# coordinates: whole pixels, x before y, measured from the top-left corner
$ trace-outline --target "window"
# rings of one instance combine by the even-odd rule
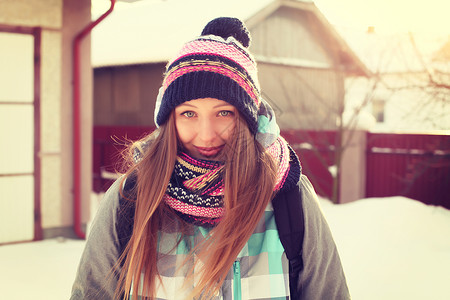
[[[385,101],[380,99],[374,99],[372,102],[372,113],[378,123],[383,123],[385,118],[384,119],[385,109]]]

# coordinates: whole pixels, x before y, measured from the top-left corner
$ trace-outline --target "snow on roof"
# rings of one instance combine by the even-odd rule
[[[166,62],[180,49],[183,44],[199,35],[207,22],[216,17],[223,16],[231,16],[246,20],[275,0],[167,0],[165,1],[140,1],[115,10],[93,30],[91,50],[93,67],[116,65],[123,65],[156,62]]]

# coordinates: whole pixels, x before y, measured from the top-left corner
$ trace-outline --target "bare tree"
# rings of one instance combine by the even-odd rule
[[[450,57],[443,59],[426,59],[417,46],[413,35],[409,33],[409,42],[403,38],[401,47],[394,43],[387,43],[384,50],[376,53],[378,61],[371,77],[364,80],[364,92],[357,97],[357,101],[351,103],[348,98],[351,89],[362,82],[359,78],[351,78],[347,80],[347,84],[343,94],[335,100],[335,105],[323,105],[324,109],[328,110],[325,115],[336,120],[334,140],[327,138],[323,132],[324,138],[317,138],[317,132],[312,133],[304,130],[292,132],[300,142],[293,145],[296,151],[313,153],[317,160],[330,172],[332,179],[331,194],[323,188],[325,183],[319,178],[314,178],[314,174],[309,174],[314,182],[319,184],[315,185],[320,194],[329,196],[334,203],[339,202],[339,192],[342,170],[342,160],[345,152],[351,145],[355,132],[360,129],[362,120],[381,93],[385,104],[395,104],[396,98],[399,94],[405,91],[411,92],[412,97],[405,100],[414,101],[415,105],[411,105],[410,110],[405,112],[404,116],[415,117],[424,110],[434,112],[423,116],[424,120],[428,119],[429,123],[448,118],[448,109],[450,109]],[[411,56],[422,65],[421,70],[414,69],[405,63],[401,72],[388,72],[382,69],[394,65],[394,55],[399,59],[407,59],[407,55]],[[315,130],[323,130],[321,126],[322,122],[320,118],[308,129]],[[324,99],[320,93],[313,93],[319,103],[325,103],[330,99]],[[289,98],[288,102],[301,101],[293,98],[286,92],[285,97]],[[299,76],[295,79],[299,82],[306,81]],[[434,165],[436,159],[432,158]],[[288,87],[282,89],[287,91]],[[309,89],[315,91],[314,87]]]

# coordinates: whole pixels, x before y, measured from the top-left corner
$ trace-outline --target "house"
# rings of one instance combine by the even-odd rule
[[[312,1],[272,0],[228,0],[173,0],[169,1],[142,1],[134,3],[121,11],[117,11],[93,31],[92,54],[94,69],[94,126],[153,126],[153,110],[158,90],[162,82],[166,62],[180,49],[182,44],[200,34],[203,27],[209,20],[219,16],[234,16],[244,20],[252,35],[252,43],[250,49],[257,60],[263,97],[270,102],[276,111],[279,124],[282,129],[334,129],[344,97],[344,81],[347,76],[368,76],[369,71],[327,21]]]
[[[432,69],[432,78],[436,87],[435,91],[437,96],[441,98],[443,102],[450,106],[450,36],[448,36],[442,46],[439,50],[433,53],[430,64]]]
[[[325,18],[312,1],[276,0],[189,0],[173,0],[169,1],[138,1],[118,10],[93,31],[92,48],[92,59],[94,67],[94,147],[101,148],[111,142],[111,134],[121,138],[114,130],[124,131],[128,127],[128,138],[131,132],[137,136],[143,133],[135,128],[150,130],[154,127],[153,111],[157,94],[162,82],[166,63],[181,47],[184,43],[199,35],[208,21],[218,16],[233,16],[244,20],[252,36],[250,49],[257,61],[262,95],[272,106],[277,114],[277,120],[282,130],[294,130],[296,135],[300,134],[299,130],[335,130],[340,123],[345,94],[345,79],[349,77],[370,76],[370,72]],[[105,153],[101,150],[96,151],[94,170],[94,187],[96,191],[102,190],[105,183],[100,165],[109,171],[114,171],[114,162],[96,153]],[[356,161],[349,161],[352,166],[346,165],[345,171],[357,175],[361,168]],[[363,177],[359,176],[356,190],[359,195],[345,198],[357,199],[363,190]]]
[[[367,32],[357,32],[353,30],[338,28],[339,31],[359,57],[375,76],[368,78],[347,78],[346,85],[346,103],[349,113],[355,107],[373,115],[377,121],[369,130],[380,132],[413,132],[417,133],[444,132],[450,130],[450,87],[449,82],[450,66],[450,60],[445,54],[445,43],[449,37],[445,37],[415,33],[404,33],[378,34],[374,28],[370,28]]]
[[[0,244],[5,243],[34,240],[62,235],[74,236],[74,222],[78,227],[75,231],[82,235],[84,230],[83,225],[89,216],[87,206],[91,191],[92,105],[92,71],[90,61],[90,39],[88,30],[82,35],[79,34],[91,24],[91,0],[18,0],[14,1],[0,1],[0,137],[2,144],[0,155]],[[78,92],[82,105],[77,126],[73,124],[76,114],[73,110],[73,91]],[[76,142],[74,140],[74,127],[81,133]],[[74,176],[81,174],[76,172],[77,167],[83,174],[75,184]],[[77,210],[79,221],[75,222],[73,212]],[[75,153],[79,156],[78,160],[74,159]],[[75,76],[75,68],[80,76]]]

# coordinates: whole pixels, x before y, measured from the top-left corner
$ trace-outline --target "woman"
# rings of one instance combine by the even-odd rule
[[[349,299],[348,289],[334,241],[318,206],[314,190],[306,177],[301,174],[300,164],[295,154],[280,134],[272,109],[261,97],[257,77],[256,63],[248,50],[250,35],[244,24],[236,18],[218,18],[207,24],[200,37],[187,43],[168,65],[155,109],[155,122],[159,128],[148,137],[132,146],[133,162],[125,175],[112,185],[106,194],[92,227],[73,288],[71,299],[248,299]],[[271,203],[279,194],[300,188],[304,216],[303,269],[294,277],[296,282],[289,282],[289,265],[280,240]]]

